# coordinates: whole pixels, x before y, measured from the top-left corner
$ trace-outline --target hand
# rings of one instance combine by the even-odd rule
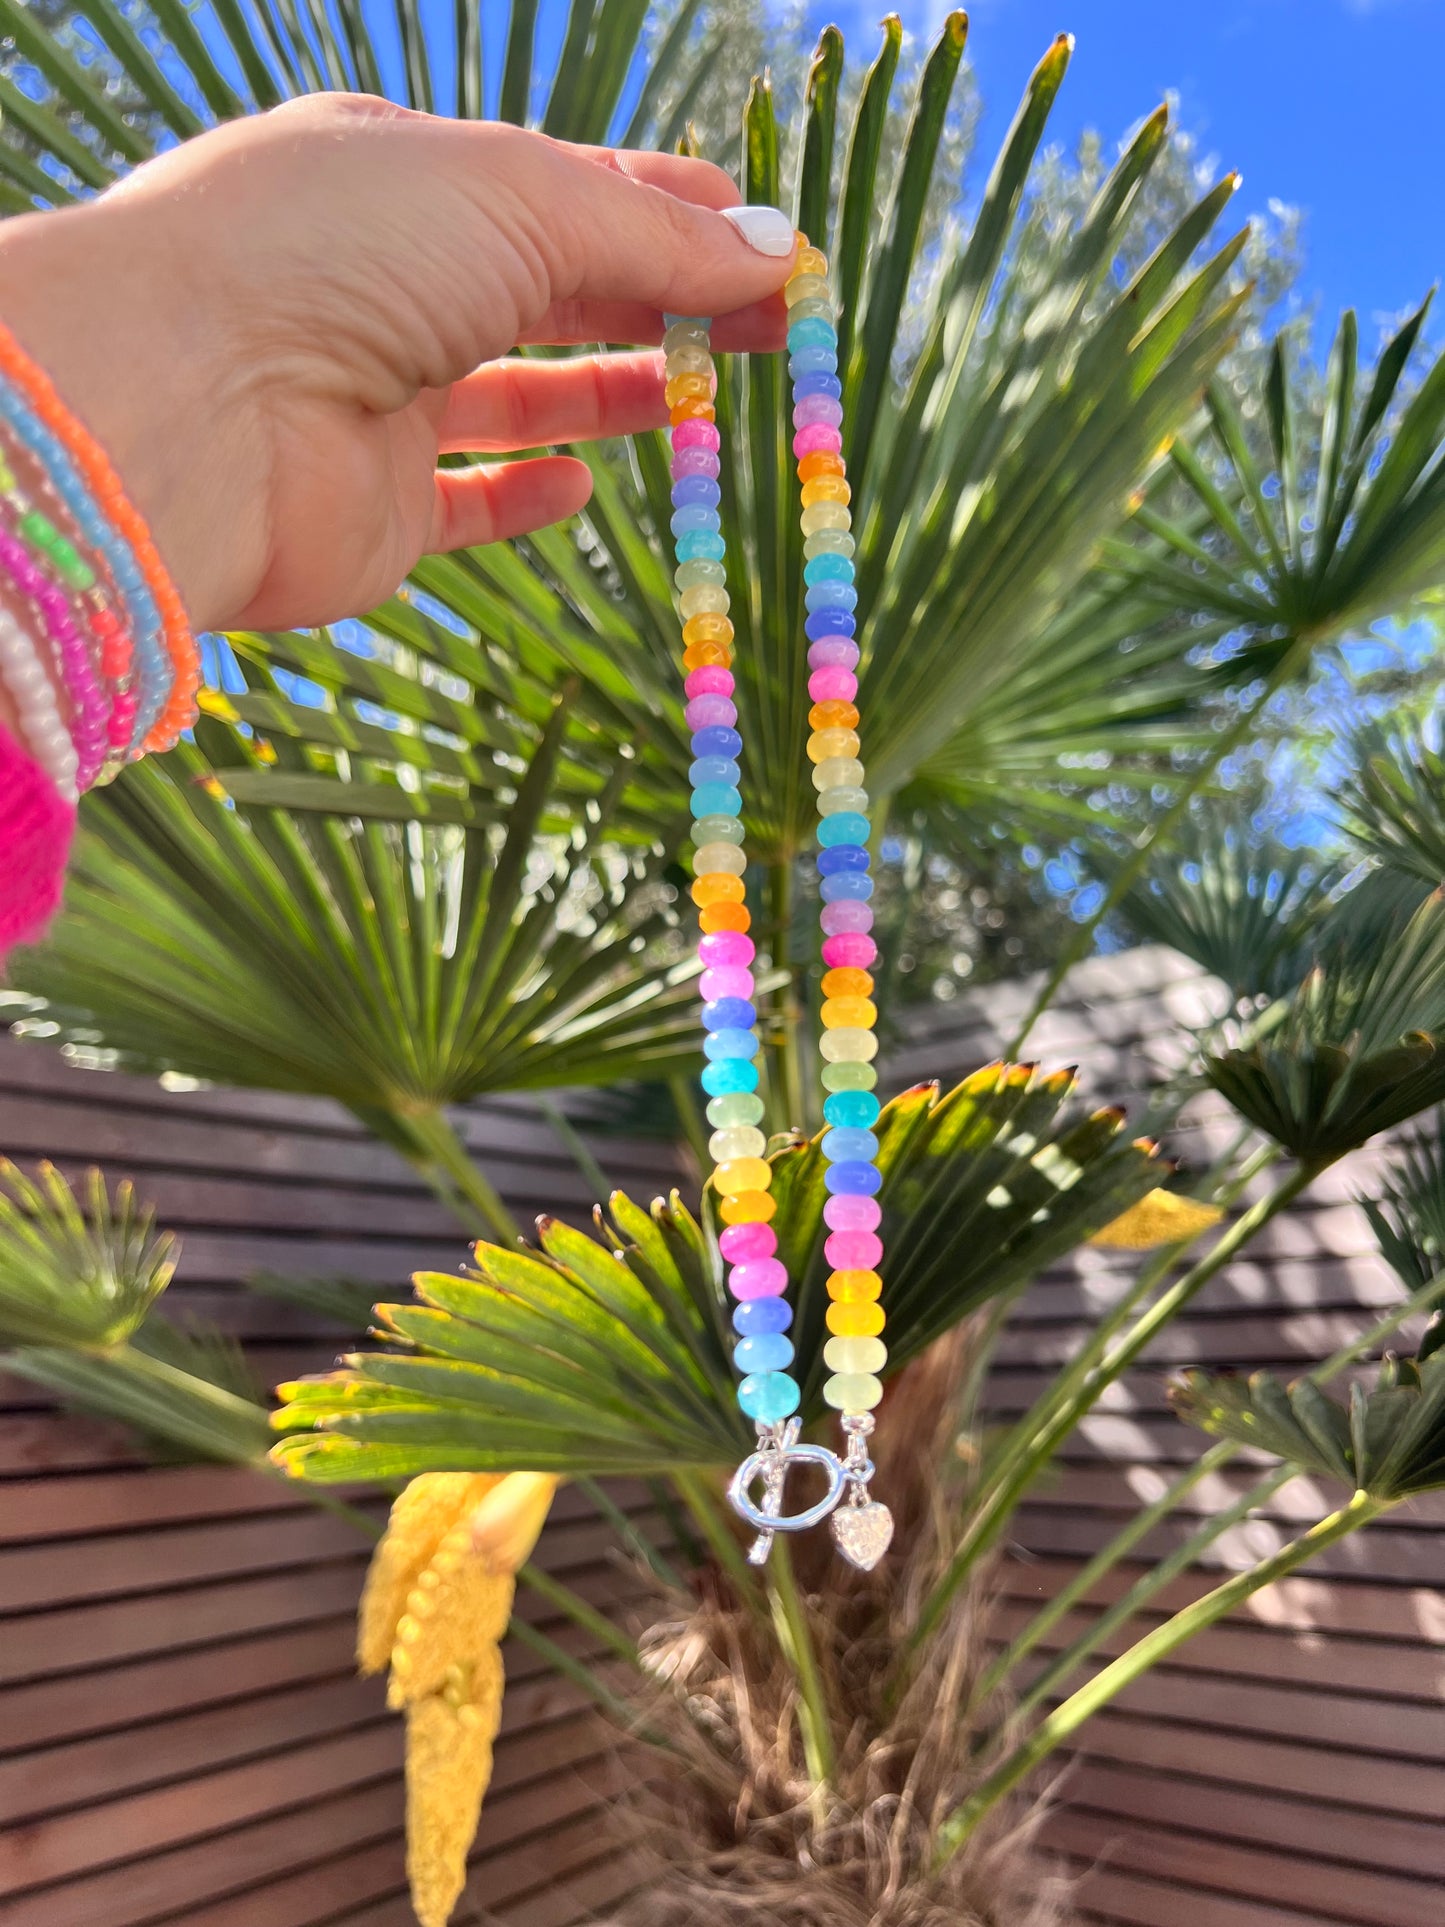
[[[575,513],[590,493],[586,465],[563,457],[437,471],[439,452],[489,453],[640,431],[666,421],[660,356],[633,353],[535,362],[499,359],[518,343],[657,342],[663,311],[731,314],[715,337],[722,348],[774,349],[785,339],[781,290],[794,248],[784,216],[755,208],[741,218],[766,253],[718,211],[736,205],[737,189],[720,169],[686,158],[574,147],[510,126],[437,120],[370,98],[319,95],[219,128],[153,160],[95,202],[60,213],[19,218],[0,230],[0,313],[108,451],[153,531],[197,628],[302,626],[361,612],[390,595],[421,554],[500,539]]]

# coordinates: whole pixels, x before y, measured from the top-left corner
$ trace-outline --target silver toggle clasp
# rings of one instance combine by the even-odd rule
[[[752,1564],[761,1565],[768,1557],[776,1531],[801,1532],[823,1521],[838,1505],[849,1476],[843,1463],[831,1449],[815,1443],[799,1443],[801,1424],[796,1417],[779,1426],[759,1427],[759,1448],[740,1464],[729,1486],[728,1497],[736,1512],[759,1533],[747,1556]],[[784,1482],[790,1466],[801,1463],[823,1466],[829,1479],[826,1492],[814,1505],[792,1515],[782,1512]],[[760,1476],[764,1486],[761,1505],[754,1503],[749,1490]]]

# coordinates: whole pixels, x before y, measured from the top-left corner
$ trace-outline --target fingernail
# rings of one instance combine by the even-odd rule
[[[733,224],[747,244],[764,255],[779,258],[792,254],[796,241],[795,230],[789,217],[779,209],[765,205],[744,205],[722,210],[723,217]]]

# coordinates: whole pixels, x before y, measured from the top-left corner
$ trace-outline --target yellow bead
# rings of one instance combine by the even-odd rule
[[[810,737],[807,746],[807,755],[816,765],[835,758],[856,758],[860,749],[860,740],[855,730],[839,727],[816,730]]]
[[[829,1062],[870,1062],[876,1055],[879,1047],[877,1038],[872,1031],[858,1028],[839,1028],[825,1031],[819,1043],[820,1054]]]
[[[801,301],[814,298],[828,300],[831,292],[827,281],[821,273],[803,274],[796,273],[785,286],[784,293],[787,305],[791,308]]]
[[[846,531],[850,529],[852,518],[847,508],[835,501],[815,499],[813,503],[805,505],[800,520],[800,526],[805,537],[824,531]]]
[[[821,250],[803,241],[795,258],[793,272],[794,277],[805,275],[826,276],[828,269],[827,258]]]
[[[850,967],[835,967],[824,974],[821,985],[825,998],[834,999],[849,997],[867,997],[874,989],[874,977],[866,970]]]
[[[851,499],[851,489],[845,479],[831,475],[818,475],[802,484],[801,499],[804,509],[820,503],[847,504]]]
[[[686,590],[680,595],[679,604],[680,612],[685,622],[695,616],[709,614],[726,615],[730,607],[730,597],[726,589],[712,585],[704,584]]]
[[[761,1157],[744,1157],[729,1160],[718,1167],[713,1176],[714,1187],[723,1197],[731,1197],[754,1191],[768,1191],[771,1186],[771,1167]]]
[[[688,374],[711,375],[714,367],[713,359],[709,351],[695,344],[673,349],[666,357],[665,372],[668,378]]]
[[[850,1373],[833,1376],[824,1383],[823,1394],[826,1403],[842,1412],[858,1412],[870,1410],[880,1402],[883,1392],[881,1381],[874,1375],[863,1373]]]
[[[682,400],[689,398],[709,399],[712,394],[712,381],[707,373],[700,371],[674,374],[665,384],[665,399],[669,407]]]
[[[685,644],[717,643],[730,644],[734,637],[734,627],[724,614],[700,614],[686,621],[682,633]]]
[[[709,1154],[721,1168],[730,1162],[761,1157],[766,1148],[766,1138],[762,1132],[754,1128],[740,1126],[714,1132],[709,1140]]]
[[[887,1360],[887,1348],[880,1339],[869,1337],[836,1337],[828,1340],[824,1347],[824,1362],[834,1374],[876,1374],[882,1370]]]
[[[742,877],[729,874],[712,873],[696,877],[691,887],[691,896],[697,906],[703,909],[716,902],[741,902],[746,896]]]
[[[768,1192],[757,1190],[724,1196],[720,1208],[720,1214],[725,1224],[766,1223],[774,1217],[777,1209],[776,1201]]]
[[[865,779],[864,765],[853,757],[833,757],[815,765],[812,778],[814,787],[821,792],[836,788],[861,788]]]
[[[694,875],[730,874],[741,877],[746,869],[746,857],[738,846],[726,843],[714,842],[700,847],[694,854]]]
[[[880,1296],[882,1285],[880,1274],[872,1270],[846,1269],[832,1272],[827,1281],[827,1288],[830,1298],[840,1302],[872,1302]]]
[[[877,1024],[877,1009],[873,1002],[861,995],[828,999],[822,1006],[821,1021],[827,1030],[851,1028],[870,1030]]]
[[[885,1317],[881,1305],[875,1303],[857,1303],[836,1301],[829,1304],[824,1320],[830,1332],[841,1337],[858,1337],[875,1336],[884,1329]]]

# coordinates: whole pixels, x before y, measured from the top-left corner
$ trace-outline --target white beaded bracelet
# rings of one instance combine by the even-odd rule
[[[65,801],[73,804],[77,797],[78,757],[57,700],[55,688],[33,640],[6,609],[0,607],[0,680],[15,702],[21,736],[32,757],[48,775]]]

